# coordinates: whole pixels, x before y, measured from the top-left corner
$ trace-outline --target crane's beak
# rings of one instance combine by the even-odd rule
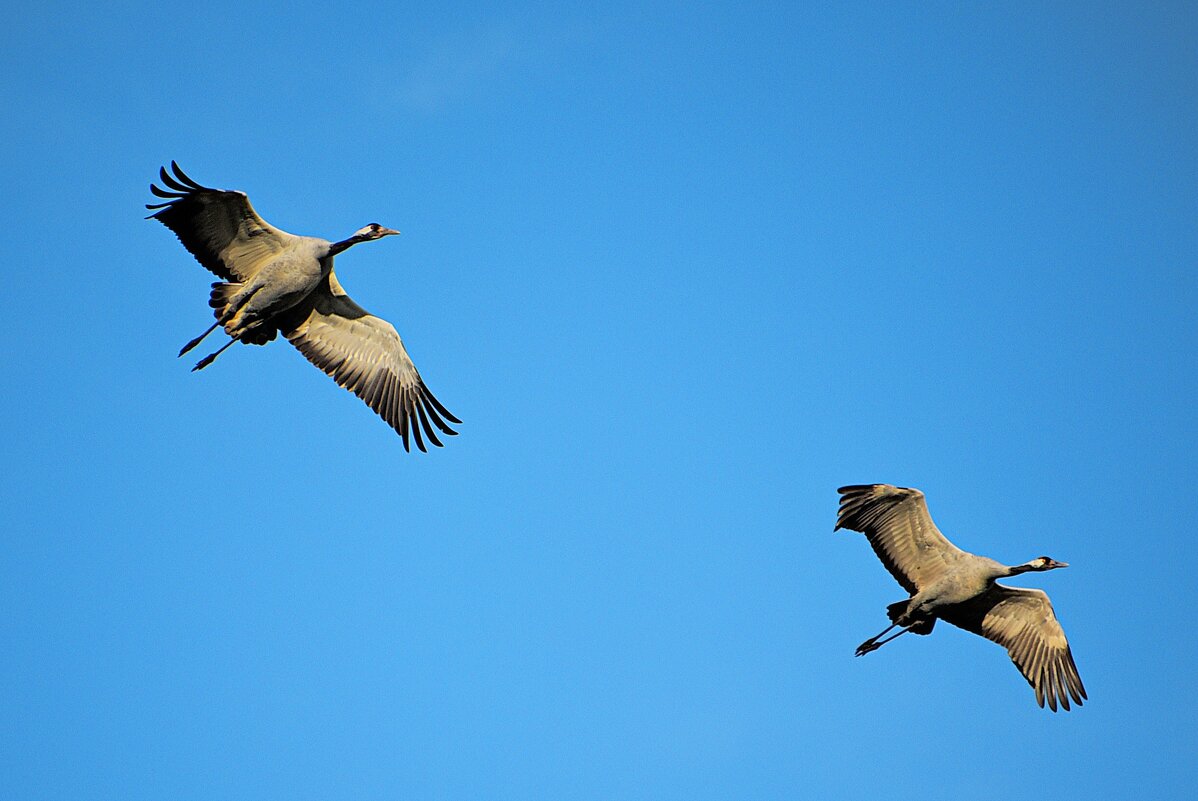
[[[1061,562],[1053,560],[1051,566],[1051,567],[1056,568],[1062,568],[1069,567],[1068,563]]]
[[[400,231],[388,228],[381,228],[379,232],[379,236],[394,235],[398,235],[401,233]]]

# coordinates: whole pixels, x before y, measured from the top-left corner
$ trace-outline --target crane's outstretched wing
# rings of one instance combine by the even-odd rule
[[[180,241],[204,267],[226,281],[246,282],[266,263],[286,248],[288,241],[296,237],[270,225],[255,212],[246,195],[240,191],[220,190],[203,187],[190,178],[172,160],[171,167],[173,175],[164,168],[160,168],[160,179],[165,189],[151,183],[150,191],[167,202],[145,205],[148,210],[159,210],[147,218],[157,219],[175,233]]]
[[[994,583],[991,589],[965,603],[942,609],[938,616],[954,625],[987,638],[1006,648],[1012,661],[1034,689],[1038,705],[1043,708],[1045,701],[1054,713],[1059,703],[1067,712],[1070,708],[1070,695],[1079,708],[1087,696],[1075,664],[1065,635],[1047,595],[1038,589],[1016,588]]]
[[[920,490],[883,484],[846,486],[838,489],[841,496],[837,522],[834,530],[844,528],[864,533],[877,556],[892,575],[912,595],[945,574],[949,565],[964,554],[937,529],[928,512],[924,495]]]
[[[295,309],[285,312],[279,319],[280,330],[306,358],[364,401],[401,435],[405,450],[409,450],[409,435],[414,436],[418,449],[426,451],[421,429],[433,445],[442,446],[434,428],[450,436],[458,434],[444,422],[461,423],[426,388],[394,326],[368,313],[349,298],[331,271],[326,281]]]

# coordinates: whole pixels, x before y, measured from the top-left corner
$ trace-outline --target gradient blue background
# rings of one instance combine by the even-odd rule
[[[613,3],[593,12],[546,4],[373,5],[120,3],[6,8],[0,26],[4,209],[2,580],[0,584],[0,785],[11,799],[386,799],[1183,798],[1195,788],[1195,342],[1198,223],[1198,14],[1191,3],[777,5]],[[465,424],[444,450],[408,455],[383,422],[284,344],[232,350],[199,375],[175,351],[208,324],[207,274],[142,208],[159,165],[174,158],[201,183],[246,190],[265,219],[290,232],[340,238],[375,220],[405,233],[341,256],[338,271],[354,298],[398,327],[430,387]],[[961,546],[1012,563],[1047,553],[1073,567],[1012,582],[1047,589],[1069,635],[1091,702],[1068,714],[1044,712],[999,647],[947,626],[854,660],[854,645],[885,626],[884,605],[904,596],[856,533],[832,533],[839,484],[878,481],[922,487],[940,526]]]

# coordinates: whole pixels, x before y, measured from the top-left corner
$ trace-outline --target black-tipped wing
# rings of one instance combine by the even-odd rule
[[[146,209],[157,210],[150,217],[166,225],[203,266],[226,281],[246,282],[265,264],[285,249],[293,236],[268,224],[254,210],[245,194],[237,191],[211,189],[200,185],[190,178],[172,160],[170,173],[164,168],[159,169],[162,187],[151,183],[151,192],[166,202],[146,205]]]
[[[883,484],[846,486],[838,489],[841,496],[836,529],[846,528],[865,534],[876,555],[892,575],[912,595],[945,574],[949,566],[964,554],[937,529],[928,512],[924,495],[920,490]]]
[[[285,313],[279,324],[284,334],[306,358],[364,401],[401,435],[405,450],[409,450],[409,436],[413,437],[419,450],[426,451],[422,432],[434,446],[442,446],[436,431],[452,436],[456,434],[445,421],[460,423],[426,388],[394,326],[368,313],[348,297],[334,275],[330,273],[326,281],[296,309]]]
[[[1065,710],[1070,710],[1070,697],[1080,707],[1087,696],[1075,664],[1065,634],[1044,591],[995,584],[992,588],[968,602],[941,610],[938,616],[954,625],[987,638],[1006,648],[1012,661],[1034,689],[1038,704],[1042,707],[1046,704],[1055,712],[1059,703]]]

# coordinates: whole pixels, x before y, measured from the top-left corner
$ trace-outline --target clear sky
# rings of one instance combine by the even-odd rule
[[[265,4],[238,2],[11,5],[0,13],[6,311],[0,318],[5,479],[0,490],[0,785],[9,799],[920,799],[985,797],[986,784],[1010,799],[1184,798],[1197,783],[1195,723],[1196,262],[1198,258],[1198,15],[1192,3],[603,4],[601,12],[549,4]],[[372,220],[404,232],[339,256],[338,273],[355,300],[396,325],[430,388],[465,423],[444,450],[408,454],[383,422],[284,343],[232,349],[201,374],[175,352],[209,323],[208,275],[143,208],[159,166],[174,159],[204,184],[246,190],[263,217],[284,230],[339,240]],[[923,488],[939,526],[962,547],[1014,564],[1045,553],[1072,567],[1011,582],[1050,592],[1091,699],[1069,714],[1043,711],[1000,647],[946,625],[855,660],[853,647],[885,626],[885,605],[905,596],[856,533],[833,532],[838,485],[879,481]]]

